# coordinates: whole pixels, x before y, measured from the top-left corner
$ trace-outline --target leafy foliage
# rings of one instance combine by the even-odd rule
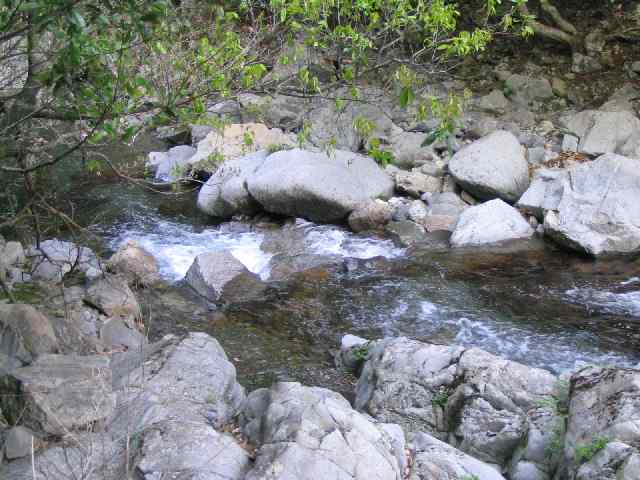
[[[606,437],[595,437],[591,442],[587,444],[577,445],[575,449],[575,458],[578,465],[585,463],[589,461],[599,452],[604,449],[609,442],[609,439]]]

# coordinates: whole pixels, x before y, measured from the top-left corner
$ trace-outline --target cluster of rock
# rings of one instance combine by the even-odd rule
[[[502,478],[498,472],[511,480],[579,479],[634,479],[638,476],[640,404],[638,399],[640,370],[588,367],[568,377],[556,377],[548,372],[499,358],[479,349],[427,344],[404,338],[396,338],[370,342],[349,335],[344,340],[339,359],[342,365],[359,372],[355,402],[356,409],[366,412],[379,421],[397,423],[407,431],[430,435],[493,467],[493,477],[488,473],[477,478]],[[430,478],[465,478],[434,476]]]
[[[424,134],[437,126],[431,122],[415,123],[410,112],[397,108],[389,95],[377,88],[365,88],[365,102],[347,102],[343,110],[322,99],[302,100],[275,94],[267,98],[247,94],[234,103],[212,108],[212,116],[228,115],[235,121],[221,133],[208,127],[194,126],[190,134],[195,147],[175,147],[167,153],[152,153],[150,161],[160,179],[175,165],[197,164],[214,152],[219,152],[226,161],[210,167],[212,174],[198,194],[198,207],[207,214],[224,219],[263,212],[290,217],[300,217],[319,222],[347,222],[354,231],[381,230],[405,246],[429,242],[440,246],[450,233],[450,247],[478,246],[530,238],[537,232],[569,248],[592,255],[640,252],[640,222],[632,205],[640,201],[637,164],[640,157],[640,121],[632,105],[639,92],[629,84],[618,90],[598,109],[566,113],[566,87],[560,80],[500,71],[496,73],[508,95],[497,89],[475,101],[465,120],[467,125],[448,140],[423,147]],[[356,152],[368,151],[370,138],[376,138],[394,158],[394,164],[383,169],[371,158]],[[533,111],[540,111],[550,103],[558,103],[563,111],[556,124],[548,119],[537,124]],[[364,139],[355,126],[359,117],[373,120],[374,130]],[[554,163],[549,161],[564,153],[595,162]],[[291,133],[309,127],[303,148],[294,148],[296,140]]]
[[[41,303],[46,306],[48,315],[43,315],[30,305],[18,304],[1,305],[0,320],[0,369],[8,367],[24,367],[39,355],[78,352],[99,352],[125,348],[137,348],[146,341],[142,333],[143,325],[141,308],[131,287],[150,285],[159,281],[158,267],[154,258],[133,242],[123,245],[108,262],[102,263],[91,249],[73,243],[54,239],[41,242],[40,247],[30,247],[25,250],[19,242],[6,242],[0,250],[0,272],[16,301]],[[70,286],[64,286],[60,281],[70,275],[82,275]]]
[[[138,348],[101,354],[81,353],[62,355],[57,352],[55,331],[43,332],[47,317],[28,306],[41,319],[15,322],[22,329],[20,334],[39,341],[3,357],[15,359],[0,370],[0,432],[3,442],[0,476],[17,480],[37,478],[50,479],[76,478],[105,480],[126,478],[235,479],[315,480],[320,478],[402,480],[449,479],[453,480],[636,479],[640,462],[640,402],[640,374],[637,370],[587,367],[564,380],[544,371],[502,359],[479,349],[427,344],[400,337],[370,342],[350,336],[344,338],[339,364],[359,372],[354,407],[342,396],[327,389],[283,381],[247,394],[237,381],[235,369],[216,340],[204,333],[192,333],[181,339],[169,335],[155,344],[141,344]],[[15,304],[13,318],[26,307]],[[2,330],[2,346],[7,343],[7,330]],[[30,331],[38,324],[40,334]]]

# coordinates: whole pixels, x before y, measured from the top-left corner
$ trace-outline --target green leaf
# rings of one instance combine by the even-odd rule
[[[415,94],[411,88],[409,87],[403,87],[401,91],[400,98],[400,105],[402,108],[406,108],[413,102],[415,98]]]

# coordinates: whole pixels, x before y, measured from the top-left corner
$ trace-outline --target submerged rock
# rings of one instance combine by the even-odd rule
[[[517,210],[499,199],[497,199],[476,206],[470,207],[461,213],[451,237],[451,246],[456,247],[477,246],[513,240],[530,238],[535,232],[530,225]]]
[[[479,199],[489,200],[497,198],[513,203],[519,199],[529,185],[529,178],[528,163],[524,155],[524,151],[518,140],[513,134],[506,131],[497,131],[465,147],[452,157],[449,164],[449,171],[454,178],[461,186]]]

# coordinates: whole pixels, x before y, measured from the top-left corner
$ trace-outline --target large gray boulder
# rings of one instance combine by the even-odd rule
[[[81,430],[85,430],[92,424],[109,418],[114,411],[116,403],[116,397],[112,389],[112,379],[109,358],[104,356],[47,355],[42,355],[29,366],[15,369],[6,375],[0,398],[1,409],[11,422],[20,421],[34,431],[50,435],[65,435]]]
[[[199,209],[212,216],[223,218],[229,218],[237,214],[245,214],[250,215],[255,213],[260,209],[260,205],[251,197],[247,188],[247,180],[262,164],[269,153],[263,150],[235,159],[224,162],[207,181],[199,191],[197,203]]]
[[[437,479],[456,480],[468,480],[472,479],[491,480],[504,480],[498,469],[478,460],[423,432],[413,434],[410,440],[412,449],[414,453],[413,463],[409,480],[433,480]]]
[[[451,236],[451,246],[456,247],[476,246],[513,240],[530,238],[534,233],[530,225],[516,209],[499,199],[496,199],[476,206],[470,207],[461,213]]]
[[[565,444],[565,459],[569,468],[569,478],[593,479],[598,478],[638,478],[630,476],[621,476],[625,469],[629,475],[630,470],[625,467],[631,461],[638,465],[640,438],[640,374],[639,370],[589,367],[574,374],[571,379],[571,392]],[[612,476],[605,475],[607,468]]]
[[[204,333],[191,333],[183,340],[147,357],[143,355],[139,357],[139,366],[129,372],[132,362],[125,356],[118,360],[120,367],[116,369],[121,389],[118,399],[117,413],[111,426],[114,435],[129,434],[139,439],[140,450],[135,458],[135,468],[145,480],[168,477],[180,472],[183,479],[243,479],[250,465],[250,456],[231,435],[221,432],[222,427],[228,425],[237,414],[245,399],[244,389],[237,382],[235,369],[216,340]]]
[[[0,367],[9,368],[21,366],[31,363],[37,356],[57,352],[59,347],[57,338],[49,318],[30,305],[15,304],[0,305]]]
[[[608,153],[593,162],[581,164],[570,168],[565,175],[561,175],[558,179],[559,184],[550,189],[549,206],[555,203],[558,191],[562,191],[561,199],[556,208],[547,211],[544,220],[545,233],[564,246],[596,256],[610,254],[630,254],[640,251],[640,211],[638,207],[640,200],[640,160],[628,158]]]
[[[265,288],[259,277],[250,271],[228,251],[204,252],[197,256],[187,272],[185,279],[190,286],[199,294],[215,302],[223,300],[234,300],[249,299],[260,294]]]
[[[464,350],[462,347],[432,345],[404,338],[376,341],[369,345],[367,360],[356,387],[355,408],[367,412],[380,421],[397,423],[409,430],[428,432],[445,439],[447,430],[446,420],[438,409],[434,407],[434,401],[441,390],[454,383],[456,368],[456,364]]]
[[[529,414],[541,401],[551,398],[555,391],[556,378],[550,373],[496,357],[479,349],[425,344],[404,338],[382,340],[369,344],[367,358],[356,388],[355,406],[380,420],[397,422],[407,430],[426,432],[483,461],[505,467],[509,465],[519,446],[527,443]],[[537,457],[530,455],[526,459],[533,463],[540,461]],[[518,461],[524,457],[521,453]]]
[[[640,130],[640,120],[631,111],[610,111],[586,110],[562,119],[563,126],[580,139],[578,151],[591,155],[600,155],[608,153],[622,153],[622,149],[633,134]]]
[[[156,344],[146,345],[139,350],[113,354],[110,365],[106,356],[101,358],[111,367],[103,379],[118,395],[115,409],[103,407],[98,398],[93,398],[91,385],[71,385],[54,376],[50,382],[59,382],[61,392],[67,393],[69,410],[75,405],[79,424],[85,414],[84,405],[93,403],[93,410],[109,417],[104,420],[108,427],[98,433],[73,432],[62,441],[36,453],[33,462],[37,478],[56,480],[79,478],[87,480],[121,480],[129,474],[141,479],[176,478],[183,480],[242,480],[251,465],[250,453],[229,433],[223,433],[223,427],[227,426],[238,413],[245,399],[243,388],[237,383],[235,369],[216,340],[203,333],[191,333],[181,340],[169,335]],[[0,479],[33,480],[31,457],[0,466]],[[96,367],[91,357],[80,357],[78,361],[86,360],[86,370]],[[101,422],[91,422],[92,431],[99,430]],[[67,418],[67,406],[57,409]],[[101,377],[102,370],[94,370],[95,378]]]
[[[511,203],[517,201],[527,188],[529,184],[529,174],[528,165],[523,149],[515,136],[510,132],[499,130],[465,147],[452,157],[449,164],[449,171],[459,185],[479,199],[489,200],[499,198]]]
[[[374,478],[382,480],[401,480],[404,474],[405,458],[404,435],[397,425],[380,424],[353,410],[348,401],[338,394],[322,388],[306,387],[296,383],[280,382],[267,389],[256,390],[249,396],[240,418],[242,429],[252,443],[260,445],[254,469],[247,475],[246,480],[272,479],[287,480],[307,480],[325,479],[348,480],[368,480]]]
[[[456,377],[457,383],[446,404],[445,410],[447,418],[458,418],[459,422],[454,428],[449,437],[449,442],[458,448],[481,460],[501,465],[507,465],[521,443],[526,443],[525,439],[529,414],[545,399],[550,399],[556,392],[557,378],[546,371],[530,367],[497,357],[477,348],[471,348],[463,353],[457,366]]]
[[[306,218],[314,221],[329,222],[345,219],[359,204],[369,199],[382,198],[390,198],[393,193],[393,183],[389,176],[369,157],[345,151],[337,150],[330,155],[297,149],[276,152],[269,156],[246,181],[249,194],[266,210],[273,213]]]

